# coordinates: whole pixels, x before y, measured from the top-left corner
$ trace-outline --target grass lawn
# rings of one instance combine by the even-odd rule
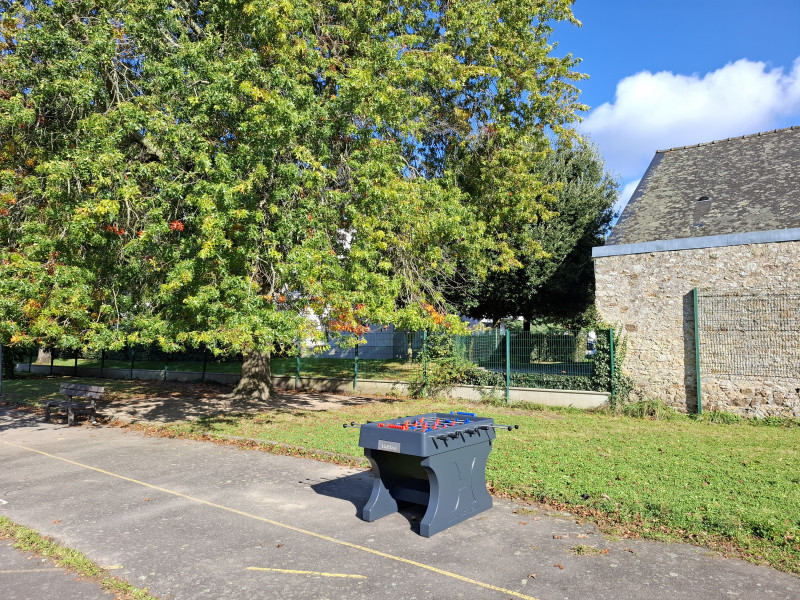
[[[668,421],[629,417],[605,412],[589,412],[497,405],[415,400],[382,399],[376,403],[321,412],[279,411],[247,416],[209,416],[193,422],[161,427],[162,434],[181,436],[234,436],[279,443],[272,451],[367,466],[358,443],[358,429],[341,427],[344,422],[362,422],[435,411],[469,410],[521,428],[512,432],[500,431],[489,459],[486,478],[494,494],[545,503],[597,521],[609,534],[640,536],[653,539],[687,541],[800,575],[800,421],[778,420],[724,424],[709,422],[710,412],[698,420],[683,415]],[[4,383],[4,391],[19,402],[57,392],[59,380],[27,378]],[[153,384],[105,380],[100,384],[116,395],[153,394]],[[164,389],[180,389],[177,384],[163,384]]]

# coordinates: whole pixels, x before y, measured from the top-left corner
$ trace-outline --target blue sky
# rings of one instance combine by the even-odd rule
[[[711,141],[800,124],[800,0],[672,0],[657,2],[650,0],[576,0],[573,10],[583,27],[559,25],[551,39],[559,43],[555,55],[570,53],[584,60],[577,69],[590,77],[580,83],[582,102],[591,108],[578,128],[597,145],[606,162],[606,168],[619,178],[622,188],[619,209],[630,197],[656,150]]]

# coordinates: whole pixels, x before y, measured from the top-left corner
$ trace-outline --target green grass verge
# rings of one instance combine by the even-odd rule
[[[66,548],[43,536],[34,530],[14,523],[5,516],[0,515],[0,538],[13,540],[14,547],[24,552],[32,553],[38,556],[47,558],[57,567],[63,568],[94,580],[104,589],[113,593],[118,600],[158,600],[154,597],[149,595],[146,589],[137,588],[122,580],[110,575],[107,570],[103,569],[80,552]]]
[[[800,427],[791,421],[777,420],[758,426],[749,421],[725,424],[678,415],[670,420],[652,420],[605,413],[588,413],[575,410],[523,409],[483,405],[472,409],[501,423],[519,424],[520,430],[499,433],[487,467],[487,481],[495,494],[545,503],[593,518],[614,534],[641,536],[652,539],[688,541],[800,575]],[[454,408],[453,403],[412,400],[382,402],[324,412],[278,412],[249,416],[210,417],[165,428],[170,435],[231,436],[280,444],[271,449],[349,464],[364,464],[358,444],[358,429],[342,428],[343,422],[362,422],[435,411],[448,412]]]

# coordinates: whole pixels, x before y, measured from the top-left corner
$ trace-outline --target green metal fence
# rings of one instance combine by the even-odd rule
[[[716,293],[700,289],[698,293],[698,332],[702,375],[723,375],[741,377],[783,378],[800,380],[800,293],[792,292],[776,293],[770,290],[749,290],[743,293]]]
[[[536,333],[492,329],[465,336],[400,331],[390,327],[373,328],[361,339],[362,343],[354,346],[331,339],[324,345],[298,344],[295,349],[271,358],[272,375],[294,377],[298,383],[304,378],[349,380],[357,390],[360,382],[372,380],[414,384],[423,392],[454,385],[473,385],[508,389],[512,387],[610,391],[610,378],[597,376],[609,369],[597,369],[593,332],[558,332]],[[144,371],[155,372],[157,378],[186,380],[187,373],[196,375],[193,379],[202,381],[213,379],[210,374],[239,374],[242,362],[242,356],[216,357],[210,352],[202,349],[178,353],[166,353],[156,348],[134,347],[120,351],[89,353],[71,350],[52,349],[43,359],[35,350],[28,354],[28,365],[38,364],[37,370],[78,375],[112,376],[143,377]],[[598,332],[603,341],[609,332]],[[607,352],[602,359],[607,362]]]
[[[465,359],[479,367],[498,372],[552,374],[576,376],[592,376],[594,361],[593,351],[587,331],[576,334],[567,332],[533,333],[523,331],[517,332],[503,332],[493,330],[468,336],[455,338],[456,349]]]

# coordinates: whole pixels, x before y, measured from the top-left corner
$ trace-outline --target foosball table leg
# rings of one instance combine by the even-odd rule
[[[420,536],[429,537],[475,515],[491,508],[493,504],[491,496],[486,489],[485,472],[491,446],[488,442],[477,447],[465,448],[428,457],[421,463],[427,472],[430,488],[430,494],[427,510],[420,524]]]
[[[376,460],[371,449],[365,449],[365,454],[372,466],[373,484],[371,495],[363,509],[361,517],[365,521],[370,522],[398,511],[398,505],[396,499],[392,496],[387,487],[382,476],[379,461]]]

